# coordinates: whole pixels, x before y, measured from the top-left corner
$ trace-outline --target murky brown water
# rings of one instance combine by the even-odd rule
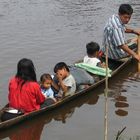
[[[4,0],[0,2],[0,49],[1,47],[0,56],[0,108],[7,103],[8,80],[15,73],[18,60],[24,57],[31,58],[36,66],[38,79],[42,72],[52,72],[54,65],[59,61],[64,61],[69,64],[73,63],[77,59],[82,58],[85,54],[85,44],[91,40],[95,40],[101,44],[103,27],[108,17],[117,11],[118,7],[122,1],[120,0],[116,1],[112,0],[101,1],[93,0],[36,0]],[[104,98],[103,94],[104,86],[78,99],[67,104],[63,107],[49,114],[45,114],[38,118],[23,123],[23,124],[4,132],[0,132],[0,138],[3,139],[20,140],[24,139],[28,140],[65,140],[65,139],[69,140],[73,139],[80,140],[101,140],[104,136]],[[125,127],[126,127],[123,133],[123,139],[127,139],[131,136],[140,139],[140,124],[139,126],[140,114],[140,97],[139,93],[140,85],[140,75],[135,71],[136,64],[131,64],[127,69],[122,72],[110,82],[110,90],[108,107],[109,113],[108,124],[109,122],[109,139],[115,139],[115,135]],[[130,25],[135,28],[139,28],[140,22],[140,0],[126,0],[122,2],[131,3],[134,8],[134,13]]]

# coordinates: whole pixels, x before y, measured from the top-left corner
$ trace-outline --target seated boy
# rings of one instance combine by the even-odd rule
[[[58,81],[57,88],[57,90],[60,92],[58,93],[60,96],[64,96],[62,97],[74,94],[76,90],[76,83],[74,78],[71,74],[67,65],[63,62],[60,62],[56,64],[54,68],[54,72],[56,73],[56,77]]]
[[[84,58],[83,62],[89,64],[93,66],[105,67],[106,66],[102,63],[101,62],[99,58],[98,59],[98,54],[100,49],[100,45],[99,47],[98,43],[94,42],[91,42],[86,45],[87,54]]]

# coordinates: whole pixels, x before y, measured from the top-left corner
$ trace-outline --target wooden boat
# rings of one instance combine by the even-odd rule
[[[1,130],[4,129],[8,128],[20,122],[31,118],[44,112],[48,112],[55,109],[72,100],[80,96],[81,96],[87,92],[92,90],[99,86],[105,82],[105,77],[101,76],[99,76],[99,78],[100,80],[96,82],[92,85],[89,86],[89,87],[76,92],[75,94],[70,96],[66,97],[63,99],[54,104],[47,107],[43,108],[39,110],[34,111],[28,114],[25,114],[9,120],[2,122],[0,119],[0,128]],[[132,58],[130,57],[128,58],[126,58],[118,61],[110,60],[109,62],[109,66],[112,70],[111,77],[109,77],[109,79],[113,78],[114,74],[115,75],[128,65],[131,62]],[[3,112],[4,108],[0,110],[0,118]]]

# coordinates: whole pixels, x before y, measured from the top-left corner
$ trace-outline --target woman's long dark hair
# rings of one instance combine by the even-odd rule
[[[32,60],[25,58],[24,58],[20,60],[17,65],[17,70],[16,77],[22,79],[20,80],[24,80],[23,81],[21,85],[22,88],[23,85],[24,84],[28,81],[35,81],[36,82],[37,81],[36,77],[35,68],[33,63]]]

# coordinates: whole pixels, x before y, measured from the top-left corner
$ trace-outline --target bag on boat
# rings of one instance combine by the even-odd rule
[[[75,66],[69,66],[70,73],[72,74],[75,79],[77,86],[78,87],[81,85],[85,85],[86,84],[90,85],[96,82],[95,81],[94,79],[89,73],[82,69]]]
[[[1,120],[4,121],[17,117],[24,114],[24,111],[16,109],[10,107],[6,107],[3,111],[3,113],[1,117]]]
[[[93,74],[102,76],[106,76],[106,68],[102,68],[97,66],[93,66],[82,62],[83,63],[76,63],[75,66],[86,70],[87,71]],[[111,75],[112,69],[111,71],[108,67],[108,77],[111,77]]]

